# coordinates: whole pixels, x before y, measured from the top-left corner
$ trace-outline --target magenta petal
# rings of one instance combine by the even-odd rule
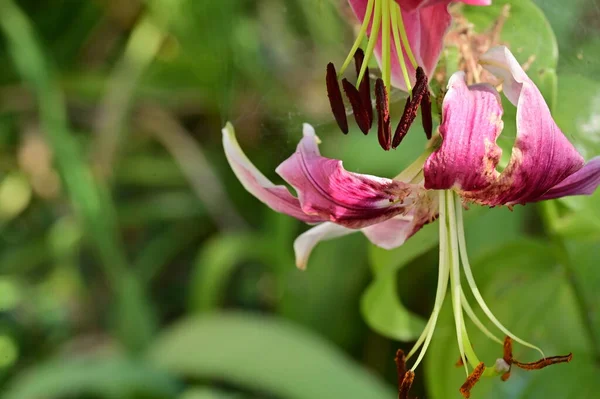
[[[300,204],[297,198],[293,196],[285,186],[276,186],[263,175],[250,161],[243,152],[238,144],[233,126],[229,123],[222,129],[223,139],[223,144],[226,156],[232,169],[244,187],[248,191],[258,199],[276,211],[286,214],[308,223],[316,223],[324,220],[316,215],[308,215],[302,211]]]
[[[582,157],[564,135],[554,121],[542,95],[536,86],[529,78],[511,52],[504,45],[490,49],[480,60],[483,66],[503,81],[503,88],[507,97],[517,108],[517,136],[509,164],[501,175],[495,190],[485,193],[488,197],[485,201],[490,204],[522,204],[540,199],[547,191],[583,167],[584,161]]]
[[[441,3],[449,4],[451,0],[395,0],[400,6],[402,10],[411,11],[418,8],[422,8],[434,5]],[[457,2],[461,2],[470,5],[486,6],[491,5],[491,0],[457,0]]]
[[[406,212],[407,206],[412,205],[412,198],[407,198],[412,194],[414,189],[412,185],[389,179],[348,172],[342,167],[342,161],[326,158],[321,156],[318,149],[318,139],[311,125],[304,124],[304,137],[300,142],[295,153],[280,165],[276,170],[288,183],[294,187],[298,194],[302,209],[306,213],[355,229],[367,226],[390,218]]]
[[[495,168],[502,154],[501,149],[495,144],[496,140],[502,129],[502,107],[498,93],[491,85],[475,85],[467,88],[464,72],[457,72],[450,78],[443,105],[443,119],[439,130],[443,141],[440,148],[429,157],[424,165],[425,189],[446,189],[455,188],[459,191],[475,191],[484,189],[496,180],[498,173]]]
[[[419,202],[407,215],[399,215],[393,218],[377,224],[361,229],[362,233],[374,244],[385,249],[392,249],[401,246],[408,239],[422,228],[426,224],[431,222],[437,218],[439,209],[438,196],[436,192],[427,192]]]
[[[540,200],[544,200],[558,198],[566,196],[579,195],[591,195],[600,184],[600,157],[596,157],[590,161],[579,170],[552,188],[541,197]]]

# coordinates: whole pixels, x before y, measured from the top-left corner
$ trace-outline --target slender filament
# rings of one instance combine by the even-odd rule
[[[493,314],[484,300],[477,286],[469,264],[464,233],[464,225],[462,217],[462,207],[457,207],[458,221],[458,237],[460,254],[462,261],[464,271],[471,290],[479,305],[488,318],[496,327],[515,341],[523,345],[536,350],[545,358],[543,351],[535,345],[521,339],[508,330]]]
[[[362,24],[356,39],[350,51],[339,72],[338,77],[342,75],[350,64],[365,35],[371,20],[372,13],[375,0],[369,0],[365,12],[365,16]],[[366,57],[365,60],[369,60]]]
[[[368,65],[368,61],[371,57],[378,39],[381,22],[382,6],[380,1],[375,1],[375,14],[373,20],[371,31],[369,39],[365,53],[364,61],[362,66],[358,77],[356,86],[358,87],[366,71]]]
[[[426,352],[431,341],[447,289],[449,276],[449,260],[447,231],[446,214],[446,196],[444,191],[439,191],[439,199],[440,203],[439,208],[440,212],[439,232],[440,236],[439,245],[439,264],[438,281],[435,300],[434,307],[430,321],[431,325],[428,324],[426,337],[421,351],[417,359],[411,369],[414,372],[422,360]]]
[[[414,69],[418,68],[418,64],[412,51],[408,38],[403,19],[401,10],[399,6],[396,8],[399,25],[400,34],[402,39],[402,43],[408,57]]]
[[[398,14],[399,7],[395,1],[390,2],[391,9],[392,27],[393,37],[399,62],[408,92],[411,93],[412,91],[412,87],[408,73],[403,51],[400,37],[399,32],[400,28],[398,18],[399,20],[399,12]]]

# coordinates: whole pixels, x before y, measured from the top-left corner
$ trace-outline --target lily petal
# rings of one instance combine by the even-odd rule
[[[302,270],[306,269],[308,259],[313,249],[319,242],[358,232],[358,230],[351,229],[329,222],[325,222],[308,230],[297,237],[294,243],[294,248],[297,267]]]
[[[560,130],[554,121],[541,93],[506,47],[501,46],[489,50],[480,60],[483,66],[502,80],[504,92],[509,100],[517,107],[517,136],[508,165],[502,173],[497,173],[496,168],[501,152],[495,141],[502,127],[500,119],[501,107],[491,88],[479,85],[465,87],[464,75],[456,74],[450,80],[450,90],[443,103],[444,120],[440,129],[444,142],[440,148],[430,156],[425,165],[425,188],[454,188],[465,199],[489,206],[523,204],[544,199],[547,192],[551,192],[554,197],[562,193],[566,195],[590,190],[595,180],[587,174],[595,175],[595,162],[583,174],[564,181],[583,167],[585,161]]]
[[[495,168],[500,159],[502,151],[495,143],[503,127],[502,118],[503,111],[500,98],[496,90],[492,86],[483,84],[467,87],[464,72],[457,72],[450,78],[443,105],[443,120],[440,126],[440,135],[443,139],[441,147],[428,158],[424,166],[425,188],[430,189],[447,189],[454,188],[460,191],[477,191],[486,188],[497,179],[498,173]]]
[[[302,210],[307,214],[340,224],[346,227],[357,229],[386,220],[407,211],[419,190],[416,186],[385,178],[349,172],[343,168],[342,161],[323,157],[319,153],[317,137],[311,125],[305,124],[303,131],[304,136],[298,145],[296,152],[276,169],[277,173],[285,179],[297,191]]]
[[[312,215],[308,215],[303,211],[297,198],[293,196],[285,186],[276,186],[259,171],[244,154],[237,141],[234,128],[229,122],[222,130],[225,154],[233,171],[244,187],[249,192],[262,202],[274,210],[291,216],[308,223],[316,223],[324,220],[318,216]]]
[[[384,249],[392,249],[401,246],[407,240],[420,230],[423,226],[435,220],[438,216],[439,205],[437,193],[431,191],[426,193],[419,202],[418,206],[406,215],[399,215],[386,221],[364,228],[361,230],[372,243]]]
[[[437,193],[430,191],[423,191],[417,204],[405,215],[399,215],[379,223],[361,229],[360,231],[374,244],[385,249],[392,249],[403,245],[405,241],[417,232],[426,224],[431,222],[437,218],[439,206]],[[297,237],[294,243],[297,268],[305,269],[311,252],[319,242],[358,232],[359,230],[346,228],[334,223],[326,222],[312,228]]]
[[[451,2],[448,0],[395,0],[400,6],[402,10],[412,11],[417,8],[422,8],[441,3],[447,4]],[[455,2],[461,2],[469,5],[484,6],[488,6],[492,4],[492,0],[458,0]]]
[[[540,199],[541,200],[553,199],[566,196],[579,195],[591,195],[600,184],[600,157],[596,157],[588,162],[585,166],[567,178],[544,194]]]

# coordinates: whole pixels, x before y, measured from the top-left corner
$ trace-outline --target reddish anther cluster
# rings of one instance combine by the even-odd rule
[[[392,138],[389,103],[388,89],[381,78],[376,80],[375,89],[376,108],[378,119],[378,140],[381,147],[387,151],[398,146],[406,135],[416,116],[420,105],[422,112],[422,122],[428,140],[432,138],[432,131],[431,104],[427,77],[422,67],[417,67],[416,72],[416,82],[411,94],[407,100],[403,114]],[[342,79],[342,87],[350,103],[355,120],[361,131],[366,135],[371,129],[374,117],[371,96],[368,67],[357,88],[346,79]],[[344,134],[349,132],[347,117],[336,70],[333,63],[328,63],[326,77],[327,91],[332,111],[338,125]],[[364,52],[359,48],[354,56],[357,74],[361,69],[364,59]]]

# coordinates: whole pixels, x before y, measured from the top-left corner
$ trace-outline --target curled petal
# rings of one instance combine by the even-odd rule
[[[296,238],[294,243],[294,247],[296,262],[296,266],[300,269],[304,270],[305,269],[310,255],[313,249],[319,242],[339,237],[357,232],[358,230],[349,229],[331,222],[325,222],[308,230]]]
[[[583,167],[584,160],[563,134],[555,123],[540,91],[528,77],[507,47],[495,47],[481,57],[481,64],[502,80],[505,95],[517,108],[517,136],[508,166],[500,174],[495,169],[501,153],[495,141],[502,127],[500,119],[501,107],[492,88],[479,85],[465,87],[464,75],[456,74],[450,79],[450,89],[443,104],[444,118],[439,132],[445,140],[440,149],[433,153],[427,161],[425,168],[425,187],[442,189],[454,187],[465,199],[490,206],[522,204],[548,198],[545,194],[549,192],[552,198],[592,190],[596,166],[595,162],[582,174],[567,180]]]
[[[292,195],[286,187],[281,185],[276,186],[261,173],[251,162],[243,152],[239,145],[235,136],[235,131],[232,124],[228,123],[222,130],[225,154],[233,171],[244,187],[249,192],[262,202],[274,210],[291,216],[308,223],[316,223],[324,220],[318,216],[306,214],[302,209],[297,198]]]
[[[296,152],[276,169],[277,173],[296,189],[303,212],[347,227],[356,229],[380,222],[406,212],[413,201],[418,188],[413,185],[385,178],[349,172],[344,169],[340,160],[326,158],[321,156],[318,149],[318,139],[312,127],[305,123],[303,132],[304,136],[298,145]]]
[[[435,192],[427,191],[421,191],[419,200],[406,215],[399,215],[384,221],[361,229],[360,231],[374,244],[385,249],[391,249],[401,246],[409,238],[417,232],[426,224],[431,222],[437,218],[439,205],[438,196]],[[337,224],[326,222],[312,228],[297,237],[294,243],[297,268],[305,269],[310,255],[313,249],[319,242],[339,237],[353,233],[360,230],[346,228]]]
[[[464,72],[456,72],[449,81],[448,88],[443,105],[443,119],[440,129],[440,134],[443,139],[441,147],[428,158],[424,167],[425,185],[426,189],[446,189],[455,188],[460,191],[475,191],[485,189],[497,179],[498,173],[495,169],[503,152],[496,144],[496,140],[502,129],[502,107],[499,96],[495,89],[489,85],[475,85],[467,88]]]
[[[541,200],[551,199],[574,195],[591,195],[600,184],[600,157],[596,157],[590,161],[579,170],[545,193],[540,199]]]

